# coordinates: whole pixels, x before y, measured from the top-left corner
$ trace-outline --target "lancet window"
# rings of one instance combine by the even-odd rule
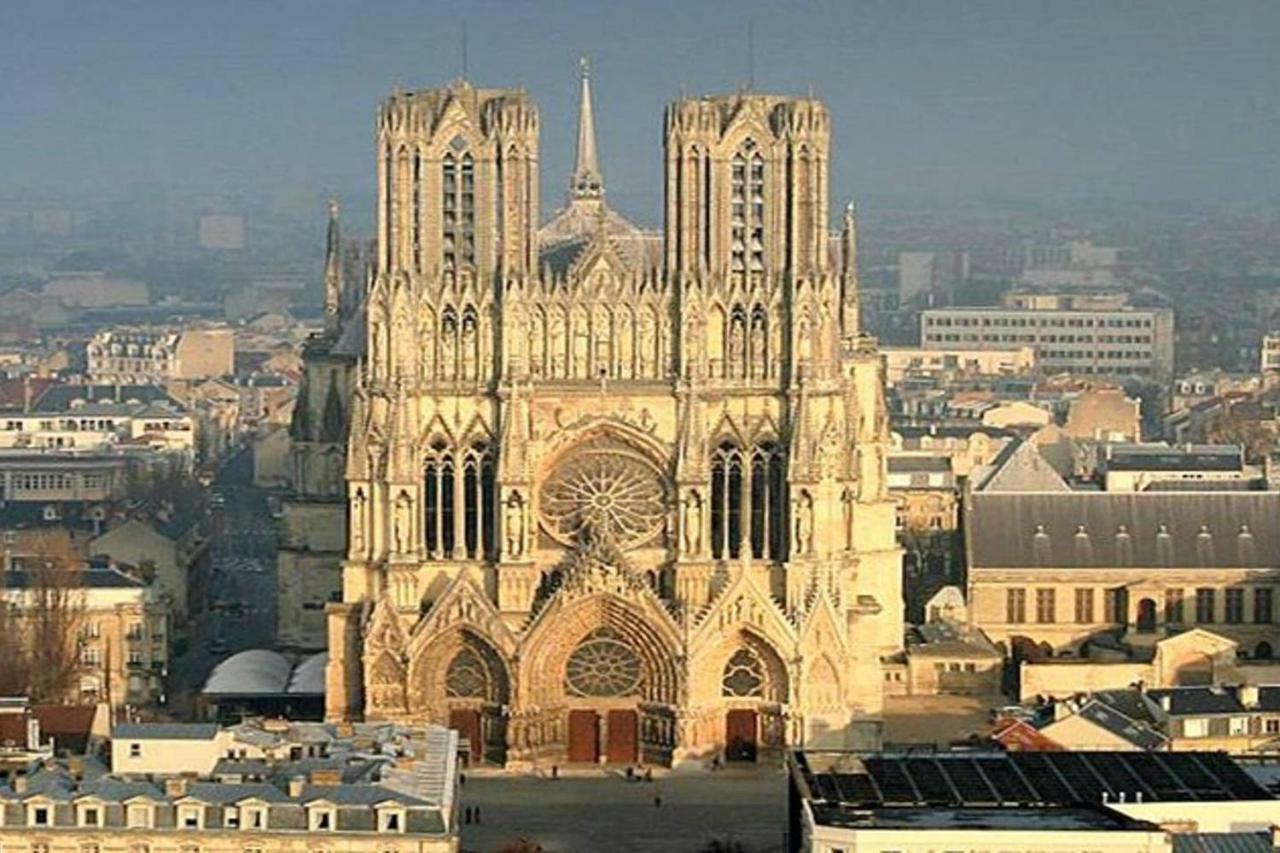
[[[442,207],[442,266],[447,272],[473,266],[475,262],[475,170],[474,161],[470,154],[462,151],[465,147],[465,142],[457,137],[450,145],[454,150],[445,154],[442,163],[441,203]]]
[[[764,269],[764,160],[753,140],[747,139],[731,161],[731,204],[730,213],[731,271],[740,274],[761,274]]]
[[[411,219],[411,248],[414,267],[420,270],[422,265],[422,252],[421,229],[422,225],[421,168],[421,155],[415,151],[412,162]]]
[[[736,559],[748,551],[754,559],[784,560],[786,556],[786,489],[785,462],[781,450],[773,442],[762,442],[747,453],[731,442],[724,442],[717,447],[712,459],[710,488],[711,498],[710,516],[712,556],[717,559]]]
[[[479,442],[456,454],[442,439],[432,444],[424,463],[424,540],[428,554],[434,559],[491,559],[495,552],[496,498],[493,453],[487,444]]]

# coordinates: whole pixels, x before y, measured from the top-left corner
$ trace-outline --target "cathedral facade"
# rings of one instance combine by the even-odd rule
[[[677,101],[665,115],[665,214],[662,234],[641,231],[608,207],[596,151],[589,83],[584,69],[576,164],[565,209],[539,228],[538,111],[525,91],[475,88],[463,80],[439,89],[392,95],[379,109],[377,124],[377,244],[360,288],[331,286],[330,314],[357,329],[363,344],[340,400],[344,420],[347,529],[339,600],[328,604],[327,716],[332,720],[432,721],[452,725],[470,741],[473,758],[515,766],[601,760],[667,764],[714,753],[746,759],[792,746],[873,746],[882,706],[881,659],[902,649],[900,553],[884,474],[888,434],[879,355],[859,330],[855,224],[851,208],[836,233],[828,228],[829,117],[820,101],[746,93]]]

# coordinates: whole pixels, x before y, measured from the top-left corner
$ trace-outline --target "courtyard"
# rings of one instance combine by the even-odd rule
[[[460,791],[462,809],[479,806],[481,824],[462,825],[461,848],[466,853],[495,853],[514,840],[524,838],[540,845],[548,853],[607,851],[611,853],[662,851],[698,853],[714,840],[738,842],[747,853],[772,853],[783,850],[786,821],[786,779],[782,768],[774,766],[679,772],[656,776],[652,782],[628,782],[622,772],[599,772],[556,779],[501,774],[469,776]],[[661,805],[655,806],[654,797],[661,797]]]

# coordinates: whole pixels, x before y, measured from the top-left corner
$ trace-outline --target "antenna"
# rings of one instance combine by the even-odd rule
[[[755,53],[754,20],[749,20],[747,25],[748,55],[748,90],[754,90],[755,66]]]
[[[466,79],[468,71],[468,47],[467,24],[464,18],[461,23],[461,75],[463,79]]]

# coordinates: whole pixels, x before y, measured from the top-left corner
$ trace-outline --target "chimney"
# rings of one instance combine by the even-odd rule
[[[1242,685],[1239,689],[1238,698],[1242,705],[1247,709],[1257,709],[1259,702],[1259,689],[1257,685]]]
[[[310,771],[310,780],[312,784],[319,785],[338,785],[342,784],[341,772],[337,769],[333,768],[317,768]]]
[[[180,798],[185,796],[187,792],[187,779],[179,777],[165,778],[165,793],[167,797],[174,798]]]
[[[290,798],[297,799],[301,797],[303,793],[303,789],[306,782],[304,776],[292,776],[288,782],[288,794]]]

